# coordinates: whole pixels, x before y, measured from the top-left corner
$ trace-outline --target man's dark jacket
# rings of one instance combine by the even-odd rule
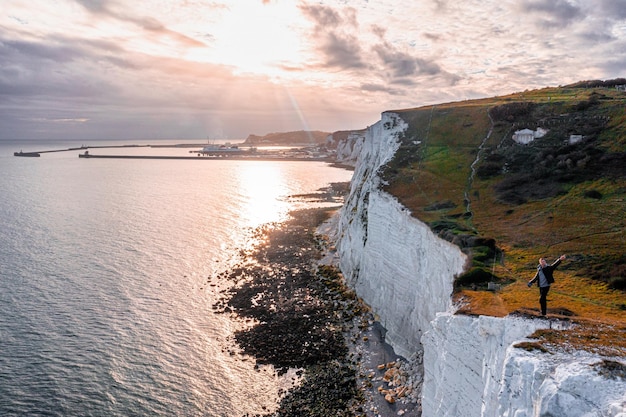
[[[534,277],[529,283],[531,286],[535,281],[539,286],[539,272],[542,270],[549,284],[555,283],[554,282],[553,272],[561,262],[560,257],[552,264],[542,268],[541,265],[538,266],[536,275]]]

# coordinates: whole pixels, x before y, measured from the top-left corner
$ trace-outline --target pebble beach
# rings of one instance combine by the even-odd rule
[[[213,307],[215,311],[230,315],[243,325],[233,336],[232,344],[240,349],[238,353],[252,357],[258,366],[272,365],[279,375],[291,375],[293,384],[283,391],[277,409],[254,417],[353,416],[421,416],[420,397],[423,361],[419,352],[408,358],[399,357],[384,340],[385,331],[370,310],[344,283],[341,274],[332,261],[333,244],[317,229],[337,208],[316,208],[293,212],[290,219],[282,223],[265,225],[256,230],[250,247],[241,251],[241,258],[236,266],[211,279],[226,285],[210,284],[222,289],[220,300]]]

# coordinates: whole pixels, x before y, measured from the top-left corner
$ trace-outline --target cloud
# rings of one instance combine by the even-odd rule
[[[590,44],[606,43],[616,40],[616,39],[610,32],[606,30],[606,26],[601,28],[590,28],[590,30],[581,32],[578,36],[585,41]]]
[[[379,38],[383,40],[387,31],[385,28],[376,24],[373,24],[371,28],[371,32]]]
[[[5,62],[11,62],[20,58],[45,60],[49,60],[58,62],[72,60],[81,55],[74,47],[69,47],[65,45],[44,44],[37,42],[26,41],[20,40],[2,39],[0,46],[0,54],[5,60]]]
[[[395,85],[385,84],[365,83],[360,86],[360,91],[364,92],[373,93],[382,93],[393,96],[399,97],[403,96],[406,92],[404,88],[400,88],[397,86],[403,87],[401,82]]]
[[[448,4],[448,0],[433,0],[433,2],[435,6],[435,10],[438,12],[442,12],[447,10]]]
[[[449,83],[454,84],[460,78],[445,71],[432,59],[416,56],[407,50],[403,50],[386,40],[387,30],[379,24],[372,24],[368,29],[368,33],[363,33],[359,31],[360,26],[356,9],[352,8],[336,9],[324,5],[300,5],[301,12],[314,23],[314,36],[317,43],[317,50],[321,53],[323,66],[355,71],[360,74],[377,74],[383,78],[385,83],[407,86],[415,86],[422,76],[430,77],[441,76]],[[363,83],[365,91],[388,91],[393,89],[371,88],[378,83]],[[367,37],[374,34],[374,39]]]
[[[362,68],[365,66],[361,55],[362,51],[358,39],[353,36],[348,36],[330,32],[326,37],[324,44],[320,48],[326,58],[325,64],[330,67],[338,67],[343,69]]]
[[[280,87],[265,76],[235,75],[232,68],[223,65],[150,55],[126,50],[117,43],[56,35],[35,40],[13,39],[13,34],[0,29],[0,138],[75,138],[79,139],[204,137],[208,135],[235,139],[244,138],[251,132],[262,134],[273,131],[299,130],[303,128],[301,114],[315,118],[310,127],[331,131],[346,127],[358,128],[373,119],[366,116],[379,113],[378,105],[358,107],[346,101],[356,99],[322,87],[298,83],[290,85],[290,98],[284,87]],[[362,123],[346,122],[345,108],[352,108]],[[299,109],[293,108],[291,97],[298,101]]]
[[[74,0],[91,13],[104,17],[109,17],[121,21],[133,24],[142,29],[152,33],[164,36],[188,47],[203,47],[204,43],[179,32],[168,29],[163,23],[156,19],[148,16],[136,17],[131,14],[127,14],[125,9],[124,13],[114,10],[115,3],[105,0]]]
[[[50,36],[41,41],[32,41],[11,39],[4,33],[0,32],[0,55],[6,64],[0,67],[0,89],[5,89],[9,85],[24,91],[44,92],[56,89],[62,94],[78,91],[77,87],[83,83],[82,90],[94,91],[98,89],[98,84],[106,88],[111,88],[102,76],[102,71],[111,68],[123,68],[127,70],[134,70],[138,68],[137,64],[133,62],[123,49],[113,42],[101,40],[76,39],[58,35]],[[11,72],[11,76],[6,76],[7,72]],[[90,70],[80,72],[86,68]]]
[[[382,63],[386,76],[386,82],[392,84],[408,86],[414,86],[419,84],[423,77],[434,78],[438,77],[446,82],[447,84],[452,85],[459,81],[460,77],[443,70],[441,66],[432,58],[423,58],[399,49],[383,38],[382,42],[372,46],[373,51]]]
[[[591,4],[587,4],[587,10],[585,10],[585,16],[578,35],[586,44],[595,44],[593,45],[605,44],[619,40],[618,34],[624,31],[619,28],[624,26],[626,19],[626,8],[623,0],[600,0]]]
[[[421,35],[425,38],[435,42],[440,40],[443,36],[441,34],[435,33],[430,33],[426,32]]]
[[[189,47],[201,47],[206,45],[204,43],[193,38],[175,31],[170,30],[157,20],[152,18],[133,18],[128,17],[121,19],[133,23],[147,31],[151,32],[155,34],[160,34],[174,40],[184,46]]]
[[[571,0],[523,0],[520,4],[518,10],[532,18],[536,27],[554,32],[564,29],[568,30],[570,35],[573,35],[586,42],[608,42],[617,39],[614,33],[614,26],[623,24],[626,19],[626,8],[623,0],[605,0],[572,2]]]
[[[619,74],[622,78],[624,74],[624,68],[626,68],[626,56],[621,55],[623,56],[619,57],[611,58],[600,65],[603,70],[610,73],[616,74],[616,78]]]
[[[582,17],[582,12],[579,6],[571,4],[568,0],[523,0],[520,6],[522,11],[534,14],[537,24],[546,28],[555,27],[560,28],[568,26],[573,22]]]
[[[360,86],[361,90],[365,91],[374,92],[386,92],[390,91],[390,89],[388,85],[370,83],[366,83]]]
[[[315,22],[316,31],[321,31],[326,27],[336,28],[345,21],[336,10],[328,6],[303,4],[298,6],[303,14]]]
[[[356,69],[365,67],[365,62],[362,55],[363,53],[358,37],[348,32],[355,31],[358,26],[354,9],[349,8],[343,9],[341,14],[336,10],[326,6],[318,5],[311,5],[301,4],[300,9],[304,16],[313,21],[314,25],[314,39],[317,43],[317,49],[321,54],[323,66],[344,69]]]
[[[580,80],[623,77],[626,60],[624,0],[469,0],[461,3],[448,0],[399,1],[300,0],[296,2],[256,0],[244,8],[231,0],[187,0],[177,3],[155,0],[150,6],[121,0],[58,0],[53,5],[45,0],[32,0],[36,3],[9,2],[4,15],[0,15],[0,136],[55,134],[59,137],[113,136],[118,137],[204,137],[222,134],[235,138],[272,131],[298,130],[304,114],[312,128],[324,130],[359,128],[376,120],[382,110],[501,94],[550,85],[566,84]],[[238,59],[247,48],[258,55],[255,59]],[[264,28],[278,36],[265,38],[259,28]],[[279,42],[282,36],[289,39],[286,49]],[[272,49],[291,52],[272,55]],[[246,26],[247,19],[258,27]]]
[[[91,12],[96,13],[107,13],[108,8],[107,6],[108,0],[74,0],[79,4]]]
[[[441,68],[434,62],[419,58],[414,57],[406,53],[395,50],[387,43],[385,43],[374,46],[374,50],[383,62],[385,67],[391,70],[391,75],[393,79],[421,75],[435,75],[442,72]]]
[[[626,19],[626,8],[623,0],[600,0],[597,5],[595,2],[593,7],[598,9],[602,14],[611,19],[618,20],[622,20]]]

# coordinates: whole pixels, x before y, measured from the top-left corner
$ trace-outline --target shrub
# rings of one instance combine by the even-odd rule
[[[541,343],[537,342],[520,342],[514,345],[515,348],[520,348],[530,352],[536,350],[537,350],[543,353],[549,353],[549,352]]]
[[[586,267],[581,270],[582,275],[598,281],[606,282],[609,288],[616,290],[626,291],[626,254],[618,257],[614,257],[608,256],[591,258],[586,261]]]
[[[502,174],[504,166],[504,162],[494,161],[485,161],[477,168],[476,174],[479,179],[486,179]]]
[[[535,103],[529,102],[512,102],[493,107],[489,112],[494,121],[507,121],[512,122],[522,117],[529,115],[530,113],[535,107]]]
[[[458,277],[455,281],[455,287],[459,287],[484,284],[491,281],[496,281],[498,278],[486,269],[479,267],[473,267],[467,272]]]
[[[437,233],[447,230],[467,230],[466,228],[460,225],[456,222],[451,221],[447,220],[439,220],[431,223],[430,226],[433,231]]]
[[[520,205],[524,204],[528,201],[525,197],[514,191],[508,191],[506,192],[500,193],[499,192],[498,197],[501,202],[510,204],[515,205]]]
[[[626,291],[626,276],[616,276],[618,277],[613,277],[609,279],[608,286],[609,288],[617,290]]]
[[[589,190],[584,193],[584,196],[587,198],[598,199],[602,199],[603,196],[602,195],[599,191],[595,190]]]
[[[600,362],[593,365],[594,369],[603,376],[607,378],[614,379],[626,379],[626,365],[620,362],[609,360],[604,360]]]
[[[428,206],[424,207],[423,211],[435,211],[448,209],[452,209],[457,207],[457,205],[453,202],[449,200],[444,201],[436,202]]]
[[[604,87],[608,88],[626,84],[626,78],[616,78],[618,79],[602,80],[589,80],[581,81],[565,86],[572,88],[589,88]]]
[[[493,261],[496,256],[496,252],[492,247],[486,246],[476,246],[472,248],[472,257],[473,261],[478,262],[485,263],[483,262]]]

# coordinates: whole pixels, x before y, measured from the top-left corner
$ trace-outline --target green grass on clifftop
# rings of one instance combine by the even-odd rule
[[[398,151],[382,173],[387,184],[385,188],[442,237],[459,245],[473,259],[465,274],[456,280],[457,297],[466,301],[465,313],[502,316],[515,311],[535,312],[538,307],[536,288],[528,289],[525,284],[533,276],[538,257],[545,256],[551,261],[564,252],[569,257],[555,274],[557,279],[549,298],[549,314],[564,315],[576,319],[626,324],[626,97],[626,93],[615,88],[617,81],[598,83],[602,87],[585,87],[590,83],[518,93],[505,96],[396,111],[409,125]],[[516,130],[542,128],[548,133],[526,145],[516,143],[512,138]],[[499,291],[486,291],[489,282],[500,284]],[[570,139],[582,136],[582,140],[573,144]]]

